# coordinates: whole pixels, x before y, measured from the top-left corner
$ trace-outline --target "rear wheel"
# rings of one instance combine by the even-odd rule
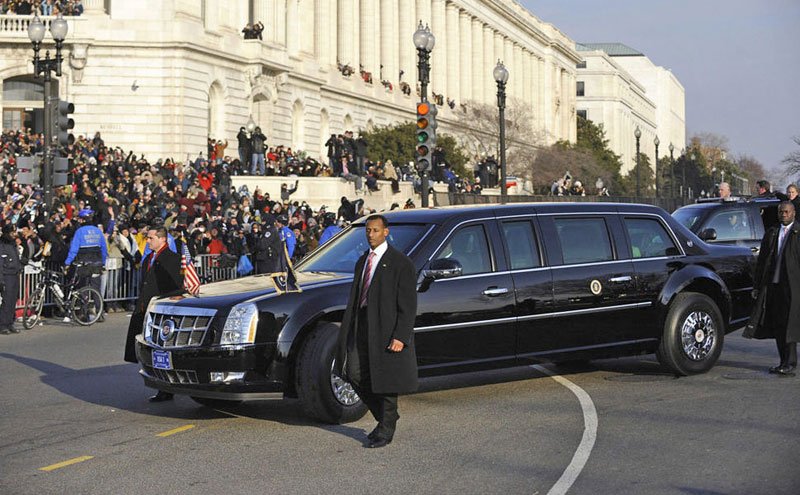
[[[661,341],[656,354],[660,363],[677,375],[686,375],[704,373],[712,368],[720,356],[724,340],[724,327],[722,315],[715,302],[709,297],[703,294],[689,292],[676,295],[669,309]]]
[[[25,306],[22,319],[22,324],[25,329],[31,329],[39,322],[43,308],[45,291],[45,286],[39,286],[30,294]]]
[[[103,307],[103,301],[101,295],[94,288],[88,287],[83,287],[74,291],[70,298],[70,307],[73,320],[84,326],[90,325],[96,322],[102,315]]]
[[[339,331],[339,325],[328,323],[318,327],[303,343],[297,358],[296,373],[296,388],[303,412],[311,417],[327,423],[340,424],[356,421],[367,413],[367,408],[347,381],[333,373],[334,353]]]

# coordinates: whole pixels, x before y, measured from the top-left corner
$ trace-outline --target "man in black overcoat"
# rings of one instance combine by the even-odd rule
[[[418,373],[413,331],[417,305],[415,267],[409,258],[385,242],[389,232],[387,219],[380,215],[371,215],[366,222],[366,235],[370,248],[356,263],[349,300],[343,319],[337,345],[336,372],[349,381],[379,424],[368,436],[370,448],[382,447],[392,442],[399,416],[397,409],[397,394],[414,392],[418,386]]]
[[[770,368],[769,372],[785,376],[794,376],[797,363],[797,343],[800,339],[800,224],[796,220],[796,212],[793,204],[789,201],[782,201],[778,207],[778,224],[769,229],[762,240],[755,273],[753,297],[757,299],[755,309],[742,336],[759,339],[775,338],[781,360],[778,365]]]
[[[181,256],[169,249],[167,239],[167,232],[164,227],[149,229],[147,236],[147,243],[152,251],[142,260],[140,269],[141,281],[139,291],[139,295],[129,326],[126,343],[124,361],[137,363],[135,351],[135,337],[142,332],[147,308],[152,298],[179,295],[185,293],[183,276],[181,272]],[[150,399],[153,403],[171,399],[173,395],[160,391]]]

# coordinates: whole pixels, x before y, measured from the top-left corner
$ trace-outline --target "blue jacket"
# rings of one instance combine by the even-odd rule
[[[319,245],[323,244],[329,240],[342,230],[339,226],[335,225],[331,225],[326,227],[320,237],[319,241]]]
[[[296,239],[294,234],[292,230],[285,226],[281,228],[280,234],[281,240],[285,242],[289,258],[293,257],[293,253],[296,245]]]
[[[107,249],[107,243],[102,231],[97,227],[93,225],[86,225],[77,229],[71,242],[69,252],[64,264],[68,266],[80,256],[80,261],[92,261],[105,263],[108,256]],[[97,256],[98,250],[101,255],[101,260]]]

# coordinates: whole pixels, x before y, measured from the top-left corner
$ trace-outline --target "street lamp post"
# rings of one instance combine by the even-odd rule
[[[641,129],[637,126],[634,132],[634,134],[636,141],[636,166],[636,198],[640,197],[640,149]]]
[[[659,157],[658,150],[660,142],[659,138],[656,136],[654,140],[655,150],[655,195],[657,199],[659,196]]]
[[[509,77],[509,72],[502,63],[499,59],[493,71],[493,76],[497,84],[497,102],[499,110],[499,129],[500,151],[500,162],[501,176],[500,181],[501,203],[505,204],[507,200],[506,158],[505,141],[505,124],[504,113],[506,98],[505,88]]]
[[[670,197],[675,197],[674,170],[674,145],[670,142],[668,149],[670,153]]]
[[[688,158],[685,152],[685,148],[681,150],[681,157],[683,158],[682,163],[682,188],[682,192],[681,196],[686,193],[686,169]]]
[[[58,77],[62,76],[61,66],[62,60],[62,46],[68,32],[68,22],[60,15],[50,23],[50,31],[56,46],[55,58],[50,58],[49,50],[46,51],[44,60],[39,57],[40,48],[46,33],[46,28],[37,14],[28,26],[28,35],[34,51],[33,66],[35,79],[42,75],[44,84],[44,141],[41,171],[45,205],[44,214],[48,215],[53,202],[53,158],[55,154],[52,148],[54,135],[54,121],[58,99],[58,80],[53,80],[51,76],[52,71]]]
[[[430,68],[430,55],[435,45],[435,37],[427,25],[423,26],[422,21],[420,20],[416,31],[413,35],[413,42],[417,50],[418,58],[418,76],[420,84],[422,102],[427,102],[427,87],[429,82]],[[428,207],[428,191],[429,187],[428,178],[428,170],[426,169],[421,171],[421,207]]]

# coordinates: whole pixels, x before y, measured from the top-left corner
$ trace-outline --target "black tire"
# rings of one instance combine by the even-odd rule
[[[725,330],[721,313],[715,302],[708,296],[699,293],[686,292],[677,295],[671,304],[666,319],[662,338],[656,353],[659,362],[666,368],[677,375],[682,376],[703,373],[711,369],[719,358],[723,347]]]
[[[43,286],[41,287],[37,287],[30,295],[26,303],[23,311],[22,322],[24,328],[29,329],[33,328],[39,322],[43,308],[45,291]]]
[[[191,399],[197,403],[203,406],[214,409],[227,408],[234,407],[238,405],[243,401],[239,400],[231,400],[219,399],[207,398],[191,396]]]
[[[81,325],[86,326],[91,325],[97,321],[102,315],[103,311],[103,300],[98,291],[90,287],[84,287],[74,290],[70,297],[70,310],[72,315],[72,319]]]
[[[303,413],[312,418],[331,424],[342,424],[356,421],[366,414],[367,408],[347,382],[332,373],[335,348],[340,326],[330,323],[318,326],[304,341],[298,354],[296,368],[296,388]]]

